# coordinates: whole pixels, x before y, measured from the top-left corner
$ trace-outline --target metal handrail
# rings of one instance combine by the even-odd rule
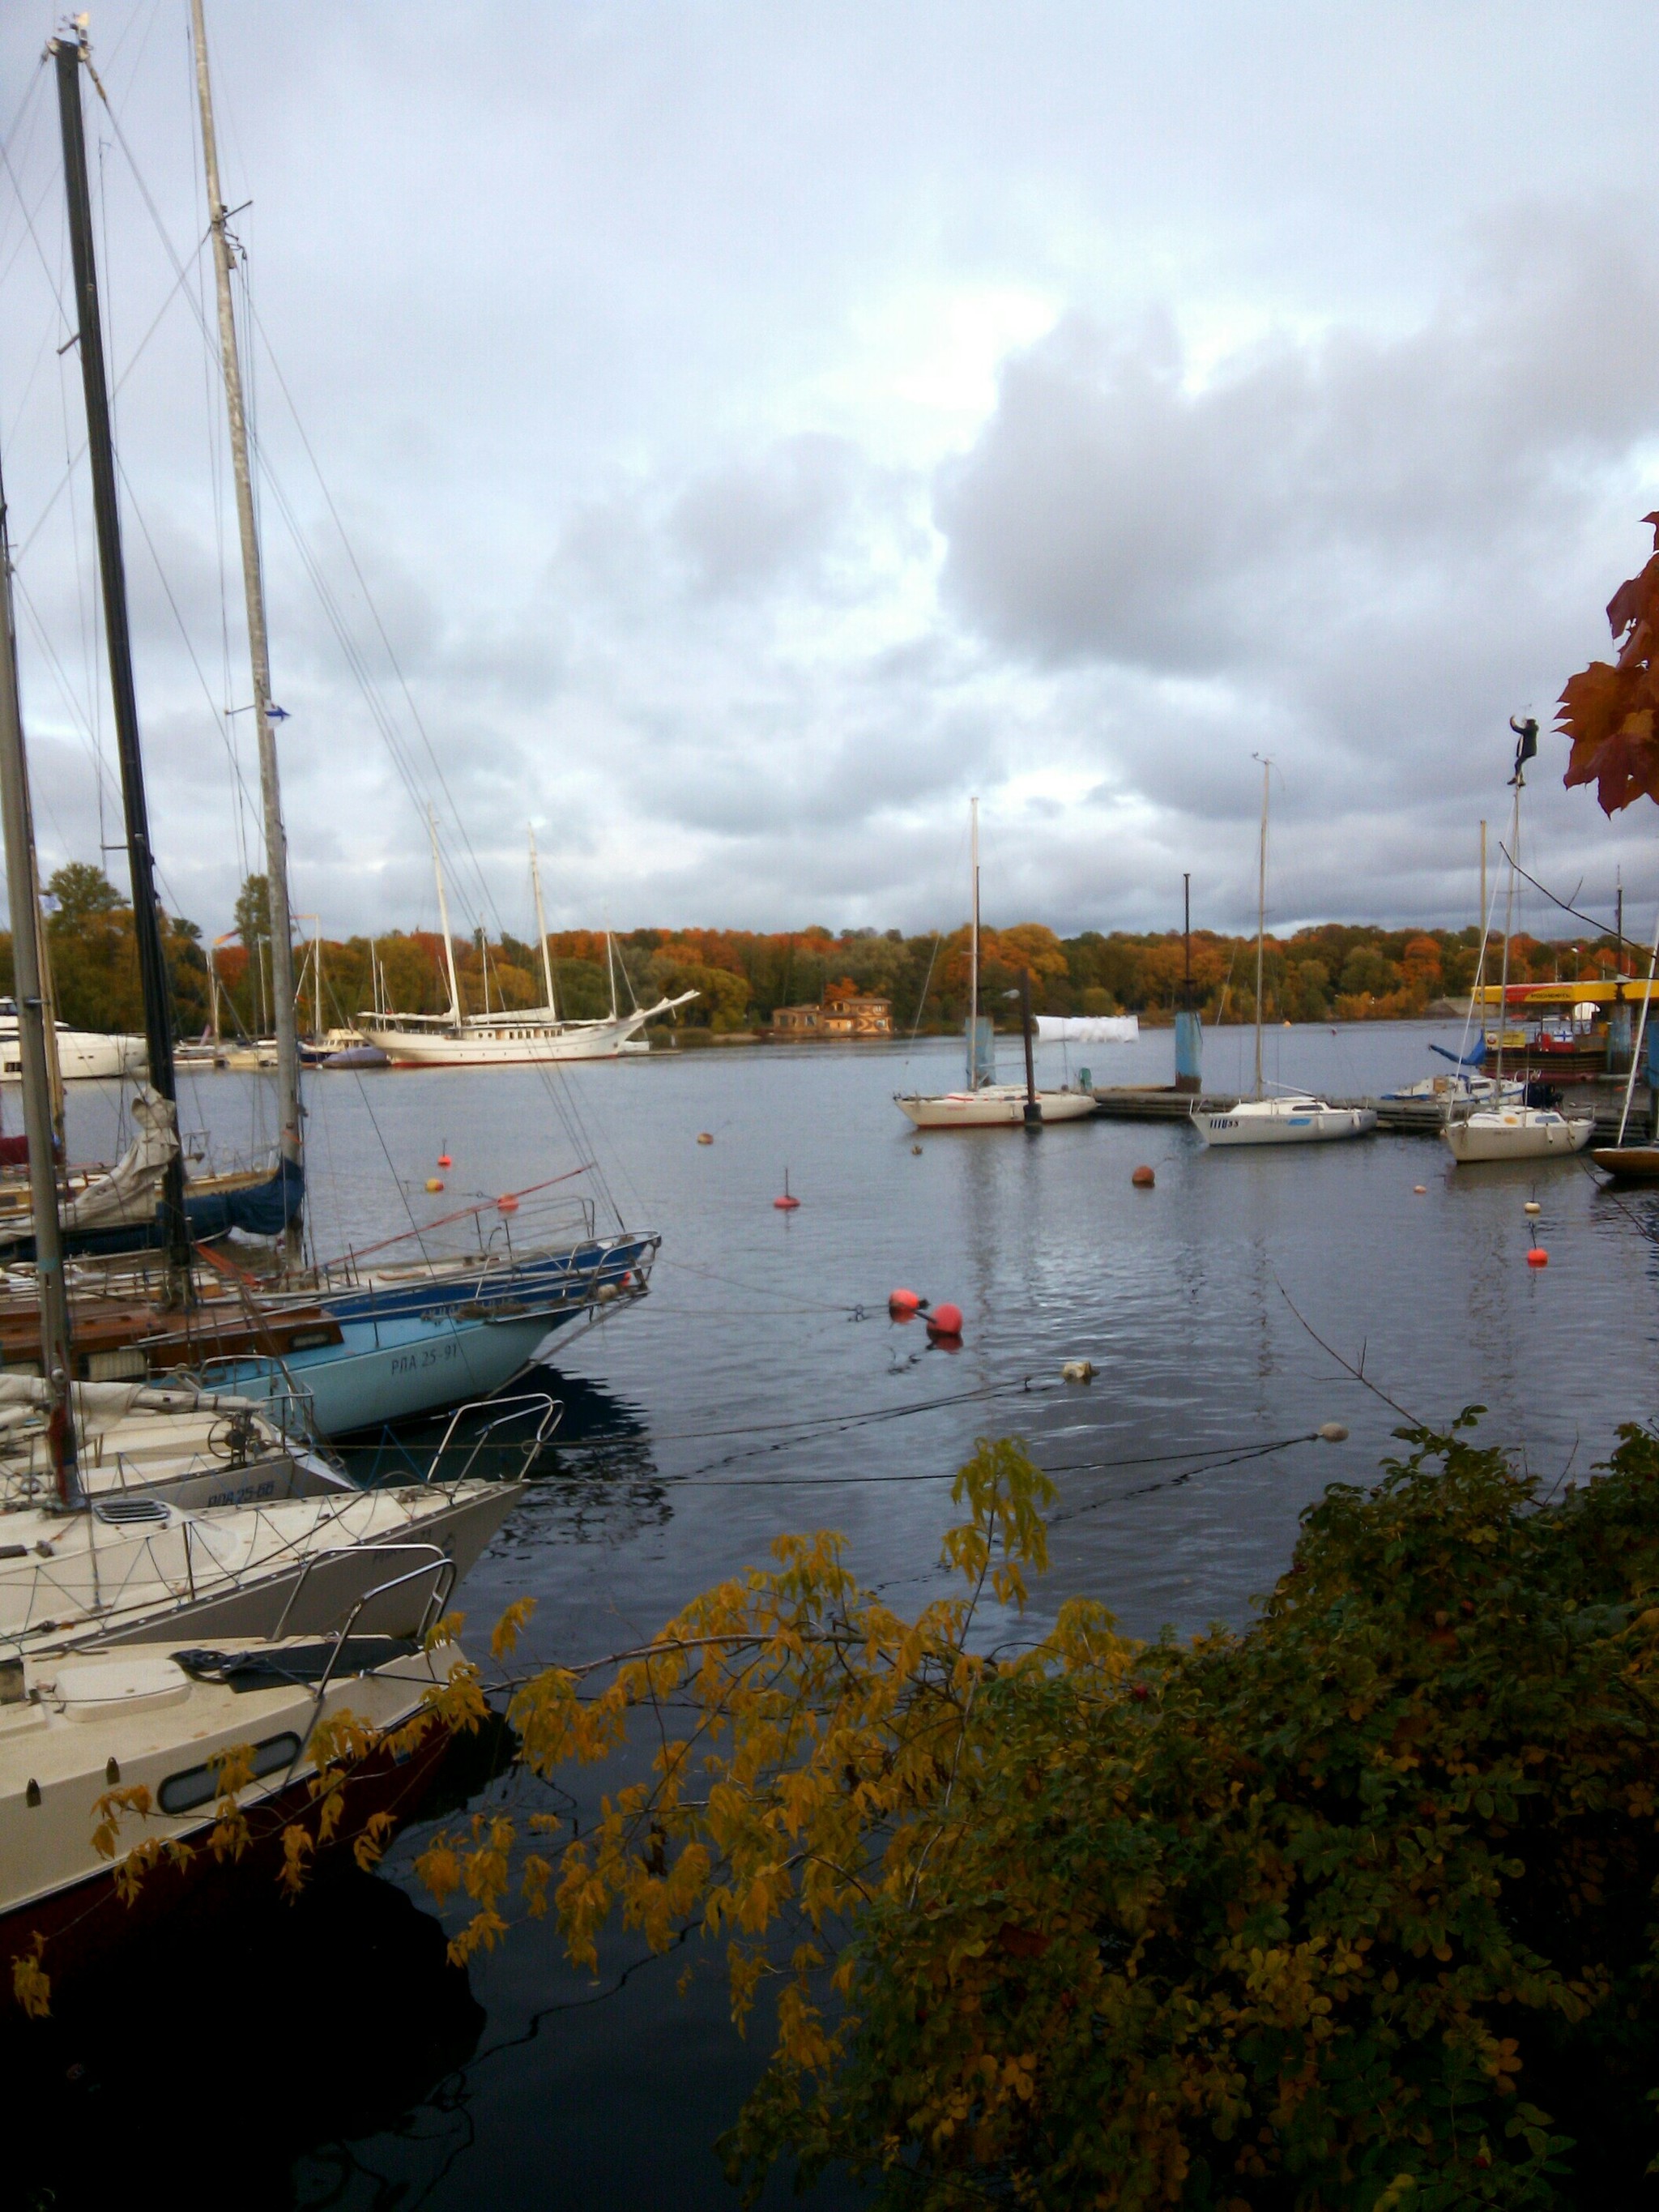
[[[524,1449],[525,1457],[518,1478],[522,1480],[563,1415],[564,1405],[545,1393],[533,1393],[510,1398],[470,1401],[455,1407],[424,1479],[430,1484],[460,1421],[468,1413],[489,1411],[491,1407],[523,1409],[539,1406],[543,1410],[534,1434]],[[468,1459],[458,1474],[450,1479],[458,1483],[466,1479],[483,1446],[495,1429],[526,1417],[523,1410],[501,1412],[498,1419],[487,1422],[477,1437]]]
[[[428,1555],[427,1567],[419,1571],[425,1571],[434,1562],[453,1564],[440,1546],[429,1543],[410,1543],[407,1544],[364,1547],[343,1546],[331,1551],[310,1555],[301,1564],[300,1571],[277,1622],[267,1640],[273,1643],[281,1639],[297,1601],[315,1567],[342,1558],[363,1556],[368,1553],[388,1558],[400,1554],[423,1553]]]
[[[416,1632],[416,1641],[423,1641],[434,1615],[441,1617],[441,1600],[447,1600],[453,1591],[456,1579],[455,1563],[441,1553],[437,1560],[404,1572],[367,1591],[357,1600],[336,1638],[333,1650],[317,1686],[316,1698],[319,1709],[336,1665],[361,1613],[372,1601],[427,1574],[434,1574],[434,1587]]]

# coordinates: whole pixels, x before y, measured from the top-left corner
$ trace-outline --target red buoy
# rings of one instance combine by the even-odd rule
[[[1534,1246],[1526,1253],[1526,1262],[1530,1267],[1540,1268],[1548,1265],[1548,1254],[1542,1247]]]
[[[895,1318],[908,1321],[920,1310],[922,1302],[917,1294],[907,1288],[896,1288],[890,1292],[888,1303],[890,1315]]]
[[[438,1157],[437,1164],[440,1168],[446,1170],[449,1169],[453,1164],[452,1156],[444,1151]]]
[[[791,1211],[799,1209],[800,1201],[790,1194],[788,1181],[788,1172],[786,1168],[784,1177],[784,1193],[772,1202],[777,1210]]]
[[[946,1302],[935,1306],[928,1315],[927,1324],[930,1334],[942,1338],[958,1338],[962,1333],[963,1317],[961,1309],[953,1303]]]
[[[518,1210],[520,1201],[516,1196],[509,1194],[501,1196],[496,1202],[498,1212],[505,1215],[514,1212]]]
[[[1150,1165],[1143,1164],[1136,1167],[1132,1173],[1132,1186],[1138,1188],[1152,1188],[1155,1185],[1155,1176],[1153,1169]]]

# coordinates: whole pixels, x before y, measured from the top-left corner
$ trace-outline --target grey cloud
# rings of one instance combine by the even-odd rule
[[[781,441],[755,459],[738,461],[698,477],[678,495],[669,518],[669,533],[688,564],[696,589],[712,596],[744,595],[787,580],[811,581],[817,578],[853,501],[860,456],[848,440],[820,435],[803,435]]]

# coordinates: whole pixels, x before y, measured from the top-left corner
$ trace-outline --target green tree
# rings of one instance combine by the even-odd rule
[[[270,942],[271,933],[270,882],[265,873],[252,873],[245,878],[236,901],[234,914],[234,927],[243,945],[252,952],[258,941]]]

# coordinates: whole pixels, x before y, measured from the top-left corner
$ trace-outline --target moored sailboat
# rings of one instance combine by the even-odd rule
[[[1271,761],[1264,760],[1259,852],[1258,927],[1256,950],[1254,1090],[1251,1097],[1222,1110],[1194,1107],[1190,1117],[1204,1145],[1212,1148],[1278,1146],[1347,1139],[1368,1133],[1376,1127],[1376,1113],[1370,1108],[1333,1107],[1322,1098],[1304,1093],[1264,1094],[1262,1046],[1266,875]]]
[[[969,1009],[966,1026],[966,1085],[962,1090],[934,1094],[896,1093],[895,1103],[915,1127],[926,1129],[1039,1126],[1091,1117],[1097,1110],[1093,1096],[1086,1090],[1038,1090],[1031,1066],[1032,1019],[1029,1005],[1029,973],[1024,973],[1024,1030],[1028,1065],[1025,1085],[999,1084],[995,1079],[994,1029],[989,1018],[980,1014],[980,948],[981,922],[977,797],[970,799],[970,872]]]
[[[1502,1097],[1503,1031],[1500,1024],[1494,1059],[1494,1079],[1499,1087],[1499,1098],[1462,1117],[1449,1115],[1439,1133],[1459,1165],[1572,1155],[1588,1146],[1594,1131],[1594,1115],[1566,1117],[1553,1106],[1511,1103]],[[1524,766],[1536,754],[1538,727],[1531,717],[1520,723],[1510,719],[1517,740],[1510,786],[1513,792],[1500,1006],[1506,1008],[1516,874],[1518,862],[1521,793],[1524,787]]]

